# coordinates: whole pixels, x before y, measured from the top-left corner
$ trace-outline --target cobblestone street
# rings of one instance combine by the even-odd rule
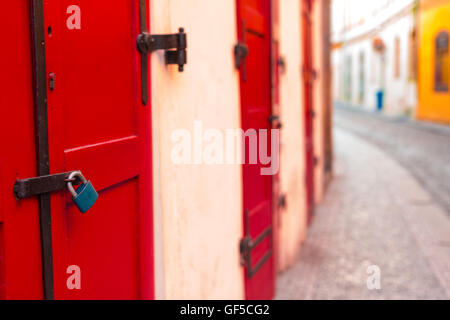
[[[449,137],[428,127],[416,128],[412,124],[392,122],[344,110],[338,111],[336,117],[335,140],[335,178],[330,186],[324,202],[318,208],[306,241],[299,254],[295,266],[279,277],[277,299],[450,299],[450,219],[448,215],[449,193],[448,189]],[[377,265],[381,271],[381,290],[371,290],[367,288],[368,266]]]
[[[411,121],[405,118],[391,118],[375,114],[358,111],[343,107],[337,107],[335,111],[335,125],[371,142],[385,151],[407,169],[445,210],[450,214],[450,127],[420,122]]]

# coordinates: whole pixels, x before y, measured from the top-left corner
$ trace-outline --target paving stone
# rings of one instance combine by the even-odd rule
[[[315,218],[309,232],[306,242],[299,253],[297,261],[293,267],[281,275],[278,280],[277,299],[450,299],[450,219],[442,205],[410,172],[409,167],[405,167],[383,149],[341,129],[342,122],[335,130],[335,177],[322,204],[317,208]],[[367,289],[368,267],[374,265],[379,266],[381,273],[381,290],[371,290]]]
[[[354,107],[348,107],[337,104],[335,110],[335,125],[357,135],[381,148],[410,171],[413,176],[429,191],[432,196],[447,212],[450,217],[450,126],[447,126],[424,122],[414,121],[404,117],[393,118],[370,112],[365,112]]]

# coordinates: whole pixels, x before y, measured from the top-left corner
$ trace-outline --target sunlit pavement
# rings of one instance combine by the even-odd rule
[[[335,178],[322,205],[317,208],[315,219],[309,231],[308,237],[293,267],[279,277],[277,299],[450,299],[450,219],[441,201],[437,201],[425,187],[413,175],[410,168],[405,166],[387,152],[378,146],[341,128],[352,121],[352,117],[359,116],[341,114],[337,111],[336,120],[338,124],[335,130]],[[381,290],[369,290],[367,286],[368,266],[377,265],[381,271]],[[373,129],[369,120],[361,125],[369,132]],[[418,135],[411,137],[412,143],[421,139]],[[434,157],[430,153],[423,157]],[[385,136],[392,133],[384,131]],[[424,132],[424,136],[433,134]],[[407,138],[395,137],[399,140]],[[351,131],[357,131],[354,127]]]

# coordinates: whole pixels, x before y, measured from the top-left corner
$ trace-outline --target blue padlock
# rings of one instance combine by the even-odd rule
[[[72,196],[72,199],[80,211],[81,213],[85,213],[90,210],[97,200],[99,196],[95,189],[90,181],[89,181],[82,175],[81,171],[73,171],[69,176],[67,180],[67,185],[70,192]],[[73,187],[73,182],[77,177],[81,180],[82,184],[76,189]]]

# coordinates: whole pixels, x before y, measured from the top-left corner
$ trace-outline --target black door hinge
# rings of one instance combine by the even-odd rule
[[[234,49],[235,61],[235,65],[236,69],[240,69],[241,66],[244,62],[244,58],[245,60],[248,56],[249,52],[248,46],[240,41],[235,45]]]
[[[67,187],[68,178],[71,172],[67,172],[65,173],[48,175],[18,180],[15,182],[13,190],[16,197],[19,200],[50,193],[58,191],[65,190]],[[76,185],[82,183],[78,178],[72,181],[73,185]]]
[[[165,56],[167,64],[173,64],[178,65],[179,71],[183,73],[184,66],[187,62],[187,55],[186,51],[187,47],[187,37],[185,32],[183,28],[180,28],[178,33],[174,34],[158,35],[152,35],[145,32],[138,35],[137,41],[137,45],[138,49],[141,54],[148,54],[155,51],[160,50],[165,50]]]
[[[244,238],[240,241],[240,245],[241,265],[245,267],[248,278],[252,278],[264,265],[271,257],[273,252],[272,247],[272,227],[270,226],[263,231],[256,239],[252,239],[250,234],[249,217],[249,211],[248,208],[245,212],[245,220],[246,218],[245,227],[246,233]],[[262,258],[258,261],[256,265],[252,265],[252,252],[257,246],[263,242],[267,238],[269,238],[270,244],[270,248]]]
[[[249,49],[247,45],[243,42],[239,41],[238,44],[236,44],[234,48],[235,68],[239,70],[242,66],[242,78],[245,83],[247,77],[246,66],[246,58],[248,57],[249,53]]]
[[[278,208],[283,209],[285,209],[287,206],[287,196],[284,194],[280,196],[278,200]]]
[[[286,72],[287,66],[286,59],[284,57],[280,56],[277,61],[277,64],[280,70],[280,73],[283,74]]]
[[[282,129],[283,125],[281,121],[280,116],[276,115],[272,115],[268,117],[268,121],[271,125],[272,128],[281,129]]]

